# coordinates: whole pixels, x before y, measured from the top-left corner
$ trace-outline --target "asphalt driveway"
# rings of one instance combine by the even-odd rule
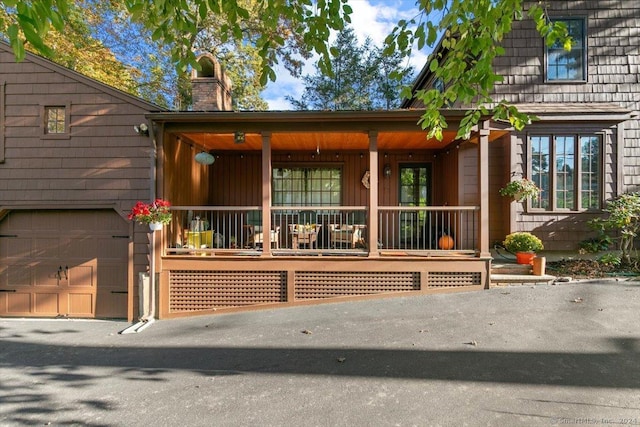
[[[106,321],[0,319],[0,425],[167,426],[429,426],[493,425],[497,426],[603,424],[640,425],[640,282],[609,281],[497,288],[485,291],[375,300],[229,314],[157,322],[139,334],[118,334],[128,323]]]

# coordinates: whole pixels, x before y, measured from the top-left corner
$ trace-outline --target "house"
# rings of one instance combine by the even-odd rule
[[[640,5],[628,1],[592,2],[546,1],[546,10],[550,19],[564,21],[574,42],[570,52],[565,52],[561,46],[546,47],[531,19],[514,22],[513,30],[502,44],[506,52],[495,61],[495,69],[505,80],[496,85],[494,99],[506,101],[539,118],[521,132],[510,130],[509,137],[490,145],[490,242],[500,242],[506,234],[516,231],[529,231],[541,238],[548,250],[576,251],[581,241],[594,234],[587,224],[589,220],[602,214],[605,201],[623,193],[640,190],[639,158],[640,134],[640,51],[638,47],[640,42]],[[512,177],[532,179],[543,191],[540,198],[522,203],[514,203],[496,194]],[[414,89],[432,88],[438,84],[426,66],[416,81]],[[404,108],[421,107],[416,101],[409,100],[404,103]]]
[[[605,200],[637,185],[635,148],[640,137],[637,115],[639,51],[638,7],[624,2],[550,2],[551,17],[568,19],[582,49],[566,57],[544,46],[531,21],[518,22],[504,44],[508,53],[495,64],[506,77],[495,93],[541,118],[521,132],[485,116],[467,140],[456,140],[456,131],[466,109],[455,106],[443,112],[450,126],[441,141],[429,140],[417,124],[422,106],[410,100],[397,111],[302,111],[231,112],[227,78],[212,57],[200,56],[201,71],[193,74],[195,111],[164,111],[30,55],[25,63],[15,65],[6,46],[2,50],[0,125],[4,163],[0,163],[1,208],[0,315],[64,315],[109,316],[100,310],[70,311],[58,301],[85,302],[91,298],[68,293],[70,277],[100,277],[102,261],[90,256],[64,259],[58,254],[89,253],[81,244],[105,245],[105,241],[123,243],[107,252],[126,262],[126,289],[99,284],[93,300],[100,302],[103,294],[126,301],[126,318],[171,318],[253,308],[308,304],[345,299],[482,289],[489,286],[492,245],[513,230],[532,230],[552,250],[575,250],[586,232],[586,220],[600,214]],[[161,197],[172,202],[173,221],[158,232],[123,220],[134,202]],[[543,198],[518,204],[498,195],[498,190],[515,175],[531,177],[543,187]],[[70,130],[61,145],[42,137],[46,107],[63,107]],[[53,248],[40,262],[29,261],[44,242]],[[416,82],[416,89],[435,84],[425,68]],[[30,82],[35,76],[53,84],[21,85],[18,75]],[[148,124],[149,136],[140,136],[131,130],[142,123]],[[69,87],[67,104],[59,98],[61,83]],[[14,307],[37,307],[17,314]],[[18,181],[24,164],[32,168]]]
[[[134,318],[137,305],[137,274],[147,270],[146,245],[133,241],[134,227],[125,214],[137,200],[149,200],[154,194],[152,175],[155,169],[153,140],[140,130],[149,125],[145,115],[160,108],[74,72],[33,54],[27,54],[24,61],[16,63],[11,47],[0,41],[0,316],[52,316]]]

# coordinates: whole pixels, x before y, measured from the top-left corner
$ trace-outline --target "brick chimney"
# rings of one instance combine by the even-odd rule
[[[191,74],[192,89],[193,111],[232,111],[231,82],[218,62],[211,54],[202,54],[197,60],[201,68],[199,71],[193,70]]]

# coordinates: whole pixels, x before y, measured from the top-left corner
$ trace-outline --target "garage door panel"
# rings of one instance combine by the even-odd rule
[[[1,247],[0,251],[0,255],[3,259],[6,258],[18,258],[28,256],[33,256],[32,243],[32,238],[23,238],[11,237],[9,238],[4,238],[0,239]]]
[[[28,314],[31,310],[31,301],[32,295],[28,292],[14,292],[12,293],[3,293],[4,299],[2,306],[5,310],[5,314],[16,315],[24,315]]]
[[[34,293],[34,312],[40,315],[56,315],[62,312],[60,305],[60,298],[63,294],[50,292],[51,293],[39,292]]]
[[[28,231],[33,229],[33,212],[21,212],[21,215],[10,215],[3,221],[5,230],[9,229],[13,231]]]
[[[9,265],[1,269],[0,276],[0,286],[14,287],[19,286],[31,286],[32,280],[32,269],[31,265]]]
[[[40,234],[40,235],[31,238],[33,249],[31,253],[31,257],[36,258],[59,258],[60,253],[59,244],[60,239],[56,236],[50,237],[44,236]]]
[[[68,277],[69,277],[68,282],[70,288],[87,287],[95,287],[95,276],[94,271],[95,267],[93,263],[89,263],[91,264],[86,264],[77,266],[73,266],[69,268]]]
[[[37,263],[34,265],[32,265],[31,269],[33,276],[32,282],[34,286],[39,287],[59,287],[60,284],[59,275],[60,274],[62,278],[64,273],[60,270],[60,265],[48,263]]]
[[[63,245],[60,245],[65,249],[61,256],[79,259],[87,258],[90,254],[94,256],[99,247],[96,237],[83,236],[81,237],[66,239]]]
[[[99,290],[97,294],[96,315],[98,317],[119,318],[127,317],[127,310],[128,296],[126,291],[107,291]]]
[[[68,296],[68,307],[69,305],[68,314],[71,316],[79,316],[86,317],[93,316],[95,311],[94,300],[94,293],[70,293]]]
[[[127,248],[128,244],[128,240],[123,238],[108,236],[103,236],[97,239],[97,244],[99,245],[101,254],[103,257],[122,261],[126,260],[128,256]]]
[[[97,279],[101,286],[112,288],[127,289],[127,265],[108,263],[100,263],[97,273]]]

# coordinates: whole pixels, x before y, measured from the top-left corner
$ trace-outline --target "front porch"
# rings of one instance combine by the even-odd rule
[[[309,304],[343,299],[458,291],[488,288],[491,264],[488,230],[488,144],[491,138],[490,129],[480,130],[467,141],[456,141],[452,131],[441,141],[428,141],[416,123],[420,115],[414,111],[391,112],[255,113],[195,113],[174,118],[168,114],[153,115],[160,137],[158,147],[160,196],[172,202],[173,220],[155,245],[154,264],[159,280],[159,317],[164,318],[271,306]],[[203,150],[216,156],[213,166],[195,164],[194,155]],[[500,128],[492,137],[496,139],[505,134]]]

